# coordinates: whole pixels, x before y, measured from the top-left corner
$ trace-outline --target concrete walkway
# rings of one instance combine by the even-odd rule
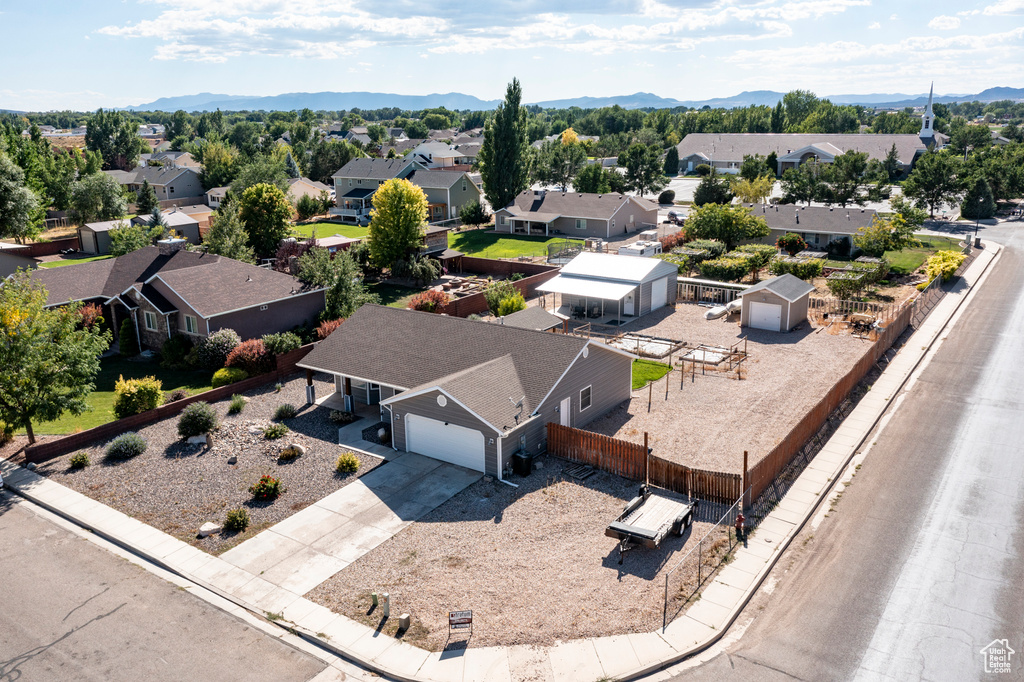
[[[394,453],[396,457],[357,480],[222,554],[221,559],[269,582],[297,594],[304,594],[332,576],[465,488],[481,478],[481,474],[427,457],[410,453]],[[245,598],[252,595],[246,592],[238,596]]]
[[[787,547],[831,489],[861,445],[998,253],[998,246],[988,243],[963,276],[964,284],[942,298],[908,344],[893,359],[863,399],[796,481],[776,508],[766,518],[715,579],[705,585],[699,601],[662,631],[571,641],[547,648],[517,646],[426,652],[332,612],[300,596],[307,581],[300,577],[281,585],[227,560],[209,555],[69,489],[3,460],[0,465],[6,483],[19,493],[252,610],[280,614],[295,631],[346,658],[392,679],[446,682],[630,679],[647,675],[650,680],[670,679],[670,673],[660,669],[710,647],[725,634]],[[311,540],[300,526],[286,521],[273,528],[275,534],[305,546],[328,548],[327,535]],[[312,509],[326,525],[344,528],[341,510],[328,496]],[[358,541],[336,555],[321,552],[338,560],[360,547]],[[388,523],[367,512],[365,528]],[[364,506],[370,500],[352,497]],[[344,518],[353,520],[366,510]]]

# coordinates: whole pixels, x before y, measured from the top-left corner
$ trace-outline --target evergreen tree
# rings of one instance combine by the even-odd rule
[[[895,143],[894,143],[882,163],[888,178],[889,183],[895,181],[902,172],[902,169]]]
[[[702,206],[706,204],[729,204],[733,197],[730,187],[729,181],[723,178],[719,178],[713,169],[712,172],[702,178],[694,192],[693,202],[695,206]]]
[[[247,242],[247,235],[240,219],[237,203],[231,203],[226,205],[222,205],[214,214],[211,226],[203,241],[208,253],[222,256],[247,263],[255,263],[255,252]]]
[[[526,189],[529,183],[529,141],[527,135],[527,111],[521,106],[522,92],[518,79],[514,79],[507,87],[505,99],[498,107],[486,126],[484,140],[479,153],[485,196],[494,209],[503,208],[512,202],[518,193]]]
[[[770,122],[771,133],[784,133],[786,130],[786,113],[784,107],[783,102],[780,100],[772,111]]]
[[[961,214],[964,218],[975,219],[985,219],[992,218],[996,211],[996,205],[991,188],[987,180],[982,176],[978,176],[973,181],[961,204]]]
[[[290,178],[296,179],[301,177],[301,173],[290,151],[287,155],[285,162],[285,171]]]
[[[679,159],[677,147],[673,145],[667,150],[664,161],[664,173],[666,176],[675,177],[679,171]]]
[[[155,191],[145,178],[144,181],[137,195],[136,210],[137,214],[152,214],[159,205]]]

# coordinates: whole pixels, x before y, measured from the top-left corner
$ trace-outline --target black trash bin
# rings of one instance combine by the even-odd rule
[[[521,453],[515,453],[512,458],[512,466],[514,474],[525,477],[529,475],[532,470],[532,458],[529,457]]]

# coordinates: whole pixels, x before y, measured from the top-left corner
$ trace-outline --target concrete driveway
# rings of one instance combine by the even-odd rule
[[[412,453],[402,453],[359,479],[223,554],[221,559],[299,595],[306,593],[482,477],[481,473]]]

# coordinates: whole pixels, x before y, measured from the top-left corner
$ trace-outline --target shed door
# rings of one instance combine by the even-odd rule
[[[481,472],[485,471],[485,437],[480,431],[444,422],[409,413],[406,417],[406,450]]]
[[[623,300],[623,315],[630,316],[634,316],[634,292],[632,291],[627,294]]]
[[[653,281],[652,288],[652,293],[651,310],[653,311],[665,306],[667,303],[667,299],[668,277]]]
[[[782,306],[778,304],[773,304],[758,302],[750,302],[750,319],[749,326],[753,328],[774,331],[781,331]]]

